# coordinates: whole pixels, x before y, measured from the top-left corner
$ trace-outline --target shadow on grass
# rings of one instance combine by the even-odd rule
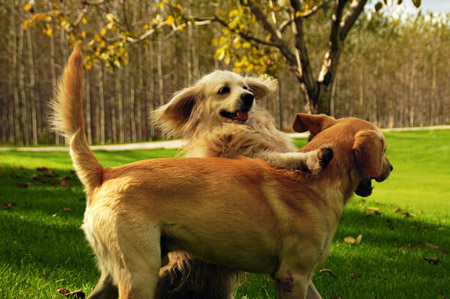
[[[324,297],[361,298],[388,298],[393,294],[398,294],[397,298],[437,298],[449,295],[447,288],[450,283],[448,272],[450,268],[450,240],[448,236],[450,229],[447,221],[421,215],[407,216],[406,211],[392,212],[394,207],[373,202],[354,199],[344,211],[334,239],[330,256],[321,269],[330,269],[334,275],[328,273],[316,274],[314,281],[318,289]],[[0,169],[1,205],[6,205],[13,202],[13,206],[0,210],[0,220],[2,240],[0,247],[0,263],[16,272],[28,267],[32,268],[36,277],[54,277],[54,268],[62,269],[61,274],[85,272],[93,285],[98,277],[93,261],[93,255],[80,228],[85,207],[84,194],[78,180],[69,170],[56,168],[44,170],[4,167]],[[236,292],[238,298],[246,295],[250,298],[275,298],[275,288],[267,280],[267,276],[251,275],[248,281]],[[355,237],[362,234],[362,244],[356,246],[345,243],[344,238],[348,236]],[[379,207],[378,213],[366,210],[369,205],[375,205]],[[434,264],[423,259],[438,257],[440,262]],[[85,280],[74,280],[75,284]]]

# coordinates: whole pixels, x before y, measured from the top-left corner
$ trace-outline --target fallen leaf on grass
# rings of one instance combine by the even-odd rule
[[[64,208],[64,210],[63,208],[64,212],[72,212],[72,209],[70,208]]]
[[[426,247],[428,247],[436,250],[439,249],[439,246],[429,243],[425,242],[421,243]]]
[[[362,235],[360,235],[362,234],[358,235],[355,241],[355,245],[360,245],[360,244],[362,240]]]
[[[345,243],[352,245],[354,245],[356,242],[355,238],[354,238],[350,236],[349,237],[345,237],[344,240]]]
[[[351,276],[352,279],[355,279],[360,278],[360,274],[356,273],[352,273]]]
[[[401,211],[401,208],[397,208],[391,211],[394,213],[396,213]]]
[[[4,209],[9,209],[14,206],[15,206],[15,204],[13,201],[12,203],[6,204],[5,204],[1,207]]]
[[[365,211],[373,212],[377,215],[381,215],[383,213],[379,211],[379,208],[373,207],[369,207],[365,209],[367,210]],[[366,216],[367,217],[369,213],[367,213]]]
[[[73,185],[65,181],[61,181],[61,184],[59,184],[63,187],[70,187]]]
[[[350,236],[344,238],[344,242],[351,245],[360,245],[360,244],[362,240],[362,235],[358,235],[356,239]]]
[[[416,217],[416,215],[412,213],[406,212],[404,213],[403,213],[400,215],[407,217]]]
[[[434,257],[430,258],[424,258],[424,260],[429,261],[427,262],[431,263],[435,265],[438,264],[440,260],[439,257]]]
[[[379,211],[379,208],[373,207],[367,207],[366,210],[369,211]]]
[[[61,294],[65,297],[69,298],[70,297],[80,299],[85,299],[86,297],[85,293],[81,290],[82,289],[75,291],[71,292],[68,290],[63,288],[59,288],[58,287],[57,292]]]
[[[327,269],[323,269],[319,270],[319,272],[320,275],[324,272],[330,273],[331,276],[336,277],[336,275],[331,271],[333,270]]]

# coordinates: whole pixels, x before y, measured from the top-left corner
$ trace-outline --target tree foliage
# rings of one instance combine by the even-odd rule
[[[296,77],[303,92],[307,111],[331,114],[330,105],[332,88],[345,39],[366,5],[367,0],[286,0],[276,1],[272,0],[256,1],[250,0],[209,2],[193,4],[174,0],[165,0],[156,2],[155,9],[151,11],[147,18],[134,23],[118,12],[120,7],[126,9],[126,4],[116,1],[83,1],[77,17],[72,20],[67,14],[58,9],[58,2],[49,0],[41,2],[41,10],[46,12],[39,12],[30,4],[24,5],[24,10],[30,12],[30,17],[24,22],[24,28],[38,21],[44,33],[51,36],[50,22],[56,22],[58,28],[65,27],[73,43],[85,44],[89,53],[87,64],[88,69],[93,63],[103,60],[110,69],[128,63],[126,45],[144,42],[156,34],[170,35],[189,26],[204,25],[216,22],[222,25],[221,36],[211,41],[216,47],[215,58],[228,65],[232,63],[235,71],[267,73],[275,77],[278,70],[283,63],[291,70]],[[308,51],[308,33],[305,23],[318,12],[322,12],[321,19],[328,25],[328,48],[323,55],[323,60],[319,71],[313,70]],[[88,10],[102,6],[103,25],[92,31],[86,30]],[[375,10],[379,11],[387,1],[375,3]],[[200,15],[192,15],[192,8],[195,4]],[[420,0],[412,0],[415,6],[420,7]],[[200,17],[201,12],[207,17]]]
[[[279,48],[244,38],[242,34],[271,44],[270,38],[248,7],[241,4],[242,12],[232,11],[238,8],[235,2],[199,3],[182,3],[181,7],[171,2],[139,1],[91,1],[83,6],[78,2],[56,2],[36,1],[30,8],[28,0],[12,1],[0,2],[0,22],[5,30],[0,33],[0,139],[2,143],[21,144],[60,143],[64,140],[50,132],[46,119],[48,100],[52,97],[61,72],[74,43],[81,43],[86,59],[83,94],[85,104],[86,126],[89,141],[94,143],[143,141],[158,137],[158,133],[148,119],[148,115],[154,108],[167,102],[173,92],[192,84],[204,74],[218,68],[254,73],[266,72],[278,77],[280,88],[270,99],[256,103],[271,111],[280,129],[289,129],[294,112],[305,112],[304,93],[294,68],[290,68]],[[390,14],[390,7],[385,7],[376,14],[374,6],[370,6],[367,13],[358,18],[342,46],[339,69],[332,84],[330,114],[337,117],[354,116],[363,118],[385,127],[443,124],[449,120],[450,110],[448,79],[450,75],[448,43],[450,30],[449,17],[425,14],[399,19]],[[305,39],[311,69],[316,81],[324,61],[324,55],[329,48],[330,15],[334,2],[329,2],[329,8],[324,7],[304,20]],[[295,50],[289,24],[284,30],[290,50]],[[245,28],[233,33],[225,24],[235,21],[234,28]],[[245,19],[233,21],[241,14]],[[263,7],[263,13],[270,9]]]

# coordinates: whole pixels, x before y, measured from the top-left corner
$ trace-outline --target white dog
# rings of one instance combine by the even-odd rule
[[[326,147],[306,153],[299,153],[288,136],[277,130],[273,119],[268,112],[259,107],[254,107],[254,100],[262,99],[273,93],[277,87],[277,81],[269,77],[243,77],[235,73],[227,71],[215,71],[199,80],[194,86],[181,90],[165,105],[157,109],[152,116],[155,122],[162,130],[164,134],[181,137],[188,141],[184,149],[187,157],[220,157],[233,158],[241,155],[256,158],[261,158],[278,167],[296,169],[307,172],[316,173],[325,168],[332,157],[332,151]]]

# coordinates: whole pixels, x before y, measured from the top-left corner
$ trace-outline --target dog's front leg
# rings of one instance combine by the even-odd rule
[[[292,169],[293,170],[298,170],[309,173],[315,174],[326,168],[330,162],[333,157],[333,151],[331,147],[325,147],[309,152],[305,153],[301,152],[279,153],[275,152],[261,152],[254,155],[255,158],[260,158],[268,162],[276,167]]]
[[[94,290],[88,298],[89,299],[115,299],[119,297],[118,289],[114,284],[112,278],[109,274],[105,275],[102,275],[102,276],[98,282]]]

